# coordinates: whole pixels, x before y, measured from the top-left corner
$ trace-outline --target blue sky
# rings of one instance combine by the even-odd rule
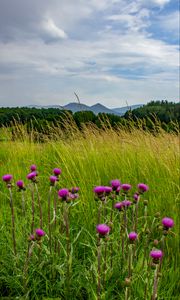
[[[179,76],[178,72],[179,56],[179,0],[57,0],[0,0],[0,106],[20,106],[32,104],[43,105],[57,104],[61,105],[76,101],[74,94],[75,91],[83,103],[91,105],[100,102],[109,107],[118,107],[140,103],[146,103],[151,100],[166,99],[177,102],[179,98]]]

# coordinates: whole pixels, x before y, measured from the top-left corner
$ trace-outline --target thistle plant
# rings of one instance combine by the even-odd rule
[[[97,299],[100,300],[101,296],[102,285],[101,280],[101,248],[101,239],[105,238],[109,233],[111,229],[110,228],[110,227],[105,224],[99,224],[96,226],[96,230],[98,234],[97,247],[97,252],[98,270],[97,269],[98,276],[97,293]],[[106,262],[105,263],[106,265]]]
[[[25,218],[26,213],[25,209],[25,205],[24,192],[26,189],[24,185],[24,184],[23,180],[19,180],[16,182],[17,188],[18,186],[18,191],[21,192],[22,202],[22,214]]]
[[[151,300],[156,300],[157,298],[158,281],[159,264],[160,261],[162,260],[163,254],[161,250],[152,250],[150,253],[150,255],[152,258],[153,259],[152,266],[154,269],[154,278],[153,289],[152,293]]]
[[[11,214],[12,228],[12,237],[13,245],[14,255],[18,254],[17,253],[16,249],[16,245],[15,228],[15,223],[14,206],[12,192],[12,182],[13,176],[11,174],[7,174],[2,177],[2,178],[4,182],[5,182],[7,187],[9,191],[10,201]]]

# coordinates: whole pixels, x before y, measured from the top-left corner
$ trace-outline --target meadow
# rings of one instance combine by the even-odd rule
[[[164,248],[164,255],[158,282],[158,299],[177,299],[180,293],[179,284],[178,258],[179,254],[178,235],[179,183],[179,136],[175,133],[167,133],[159,129],[158,133],[132,127],[127,129],[123,128],[113,129],[109,127],[99,129],[94,126],[84,126],[81,132],[75,125],[67,124],[65,132],[57,128],[52,128],[51,136],[37,137],[35,132],[27,133],[23,126],[17,126],[16,131],[17,135],[12,138],[10,128],[1,129],[0,156],[0,178],[5,174],[13,174],[13,181],[12,193],[14,208],[16,247],[17,254],[14,256],[11,223],[11,210],[9,204],[9,191],[2,179],[0,183],[0,299],[90,299],[132,299],[151,299],[153,285],[154,271],[151,266],[151,260],[149,253],[155,245],[153,241],[158,239],[157,248],[161,249],[162,228],[161,223],[162,218],[169,217],[173,219],[175,224],[166,238]],[[96,230],[100,200],[96,201],[93,189],[97,186],[109,186],[112,179],[118,179],[123,183],[128,183],[132,185],[132,189],[126,194],[121,192],[115,196],[115,202],[127,199],[133,201],[133,196],[137,189],[137,184],[141,182],[149,186],[149,190],[140,197],[139,204],[139,221],[137,230],[138,236],[135,247],[136,257],[134,257],[130,284],[127,280],[128,274],[128,242],[126,237],[122,262],[121,240],[119,229],[120,223],[124,221],[119,212],[112,205],[112,198],[108,199],[106,207],[103,211],[103,223],[110,221],[111,212],[113,209],[113,218],[111,226],[111,231],[106,242],[102,241],[101,263],[102,283],[100,296],[97,292],[98,276],[98,261],[97,257],[98,237]],[[35,208],[34,229],[40,227],[38,201],[41,201],[43,220],[42,228],[46,234],[37,242],[27,241],[31,233],[32,203],[32,184],[26,177],[34,163],[37,167],[38,173],[38,189],[34,193]],[[79,187],[79,197],[66,208],[67,203],[63,204],[58,197],[58,189]],[[22,213],[22,192],[17,191],[16,180],[24,180],[26,189],[23,193],[24,197],[26,214]],[[55,185],[50,189],[49,177],[53,174],[53,168],[59,168],[63,171]],[[127,213],[128,225],[128,232],[132,230],[132,218],[133,211],[130,207]],[[57,220],[56,228],[53,227],[53,204],[56,199],[57,205]],[[49,226],[51,226],[52,243],[50,248]],[[143,257],[145,247],[147,252],[144,266]],[[147,206],[147,215],[144,215],[144,206]],[[50,202],[50,225],[48,214]],[[28,252],[33,244],[32,254]],[[68,210],[68,222],[65,214]],[[129,288],[129,295],[125,294]],[[57,247],[54,251],[55,242]]]

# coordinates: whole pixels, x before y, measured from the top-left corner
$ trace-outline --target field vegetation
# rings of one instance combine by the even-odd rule
[[[135,121],[129,122],[128,127],[121,126],[114,128],[107,122],[99,128],[94,124],[82,125],[80,130],[76,123],[72,119],[67,121],[64,127],[48,126],[48,132],[29,131],[24,124],[17,124],[12,127],[1,127],[0,132],[1,137],[0,148],[0,178],[5,174],[13,174],[12,195],[14,210],[16,245],[16,254],[14,254],[13,246],[11,216],[12,210],[9,204],[10,198],[9,190],[4,182],[0,180],[0,299],[82,299],[86,300],[101,299],[113,300],[118,299],[151,299],[154,275],[149,254],[153,247],[162,248],[163,232],[161,221],[165,216],[173,219],[175,224],[166,237],[163,250],[164,254],[160,274],[158,280],[158,299],[178,299],[180,292],[179,285],[178,258],[179,254],[178,239],[179,179],[179,139],[177,130],[173,133],[165,132],[157,123],[152,131],[144,130],[144,123],[140,122],[134,126]],[[112,207],[112,199],[108,198],[105,217],[100,223],[107,223],[111,228],[107,243],[107,248],[102,247],[101,256],[101,263],[102,283],[100,295],[98,297],[97,287],[98,281],[97,236],[96,227],[98,223],[98,212],[101,200],[95,201],[95,196],[93,190],[95,186],[109,186],[112,179],[118,179],[123,183],[128,183],[132,185],[132,189],[126,194],[121,191],[116,197],[115,202],[124,200],[126,195],[127,199],[133,202],[133,196],[137,189],[137,184],[142,182],[149,186],[149,190],[140,197],[139,204],[139,210],[137,231],[138,237],[136,242],[131,279],[131,283],[127,282],[129,257],[127,236],[125,239],[124,255],[121,246],[122,241],[119,230],[123,218],[119,211],[113,208],[113,221],[109,224]],[[36,164],[38,172],[37,181],[34,197],[35,208],[34,229],[40,227],[39,212],[39,200],[42,206],[43,223],[42,228],[46,234],[37,241],[28,240],[29,235],[33,233],[31,229],[32,215],[32,190],[34,186],[32,182],[26,178],[32,164]],[[58,189],[79,187],[79,197],[70,204],[62,202],[58,197]],[[50,189],[49,177],[53,172],[53,168],[59,168],[63,171],[55,185]],[[128,232],[132,231],[133,219],[133,208],[129,208],[127,213],[128,225]],[[15,182],[22,179],[27,190],[19,192]],[[56,228],[54,228],[53,206],[55,200],[57,204]],[[147,200],[147,215],[144,216],[144,200]],[[22,194],[24,194],[25,216],[22,209]],[[52,251],[50,244],[49,225],[51,229]],[[145,247],[147,253],[143,264]],[[48,214],[50,202],[50,220]],[[158,240],[158,244],[154,244],[154,240]]]

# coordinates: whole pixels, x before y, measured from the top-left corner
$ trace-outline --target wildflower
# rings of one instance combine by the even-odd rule
[[[97,193],[95,194],[100,195],[104,193],[105,191],[105,187],[103,186],[96,186],[94,189],[94,193]]]
[[[137,193],[136,192],[133,196],[134,201],[135,203],[138,202],[139,198],[139,194]]]
[[[149,190],[149,188],[146,184],[142,183],[139,183],[138,186],[139,192],[142,193],[143,193]]]
[[[57,175],[57,177],[62,173],[61,169],[57,168],[54,168],[53,172],[56,177]]]
[[[69,193],[69,190],[65,188],[62,189],[58,191],[58,196],[64,201],[66,201],[68,197]]]
[[[34,171],[32,172],[27,175],[27,179],[30,180],[35,181],[36,175],[37,177],[37,173],[38,172]]]
[[[28,238],[28,241],[35,241],[36,240],[35,235],[31,234]]]
[[[37,170],[37,167],[34,163],[32,166],[31,164],[30,170],[33,172]]]
[[[156,265],[158,263],[161,258],[162,260],[163,252],[160,250],[152,250],[150,253],[150,255],[153,259],[153,261]]]
[[[136,240],[138,236],[136,232],[130,232],[128,236],[130,241],[132,241],[132,242]]]
[[[23,180],[18,180],[16,183],[16,184],[19,189],[19,190],[23,190],[24,188],[24,184]]]
[[[69,193],[70,192],[73,194],[77,194],[79,192],[80,188],[78,187],[71,187],[73,188],[69,189]]]
[[[124,192],[128,192],[131,188],[131,185],[129,184],[122,184],[121,187],[122,188]]]
[[[106,195],[109,195],[112,191],[112,187],[106,186],[104,186],[104,191]]]
[[[110,227],[105,224],[100,224],[96,226],[96,229],[100,236],[101,237],[105,237],[110,231]]]
[[[168,230],[168,229],[173,227],[174,225],[174,220],[170,218],[166,217],[162,219],[162,225],[164,226],[164,230]]]
[[[125,207],[129,207],[132,203],[132,202],[128,200],[123,200],[125,201],[122,201],[123,206]]]
[[[36,236],[36,237],[40,238],[45,235],[45,232],[41,229],[39,228],[35,230]]]
[[[115,179],[111,181],[111,185],[113,190],[116,191],[118,190],[116,189],[119,189],[121,185],[120,181],[117,179]]]
[[[49,185],[54,186],[56,181],[57,181],[57,177],[55,176],[51,176],[49,177],[50,183],[51,184]]]
[[[117,202],[116,204],[115,202],[114,208],[119,209],[117,210],[122,211],[124,206],[122,202]]]
[[[11,179],[12,181],[13,176],[11,174],[7,174],[3,176],[2,179],[4,182],[9,183],[10,183]]]

